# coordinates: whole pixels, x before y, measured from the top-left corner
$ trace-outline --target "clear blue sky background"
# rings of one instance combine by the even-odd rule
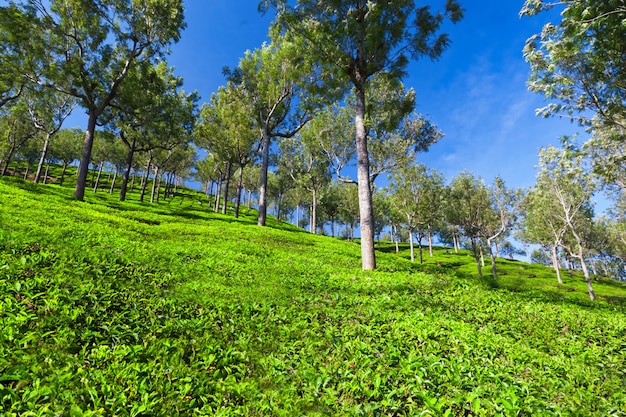
[[[449,25],[444,29],[450,34],[452,45],[437,62],[426,59],[410,64],[408,77],[404,80],[405,86],[414,88],[417,93],[417,112],[427,115],[445,134],[444,138],[418,157],[421,162],[442,172],[449,182],[461,170],[469,170],[491,184],[495,175],[501,175],[509,187],[525,187],[534,184],[538,148],[550,144],[559,145],[559,137],[583,130],[566,120],[538,118],[534,110],[547,104],[542,97],[527,90],[526,83],[530,68],[521,54],[526,38],[539,32],[546,21],[558,22],[558,12],[520,18],[519,13],[524,0],[459,0],[466,10],[465,18],[456,25]],[[225,81],[221,71],[224,66],[235,67],[245,51],[260,47],[265,40],[269,24],[274,16],[257,13],[257,0],[184,0],[187,26],[180,42],[173,46],[168,61],[184,79],[186,91],[197,90],[205,102]],[[435,10],[443,4],[444,0],[429,1]]]

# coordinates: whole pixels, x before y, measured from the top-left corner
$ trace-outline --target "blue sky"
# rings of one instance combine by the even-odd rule
[[[529,67],[521,55],[526,38],[540,31],[543,24],[550,19],[557,22],[558,13],[520,18],[518,14],[524,0],[460,0],[466,11],[465,17],[459,24],[445,27],[453,43],[437,62],[426,60],[410,63],[408,77],[404,80],[405,86],[414,88],[417,93],[417,112],[427,115],[445,134],[444,138],[419,157],[420,162],[441,171],[449,181],[460,171],[469,170],[489,183],[499,174],[510,187],[525,187],[534,184],[538,148],[550,144],[559,145],[559,137],[581,131],[580,127],[565,120],[538,118],[534,110],[546,104],[541,96],[526,90]],[[235,67],[246,50],[258,48],[264,42],[272,16],[257,13],[257,0],[184,0],[187,26],[179,43],[172,46],[168,61],[184,79],[186,91],[197,90],[205,102],[225,81],[221,71],[224,66]],[[434,0],[429,3],[435,8],[443,4],[444,0]]]

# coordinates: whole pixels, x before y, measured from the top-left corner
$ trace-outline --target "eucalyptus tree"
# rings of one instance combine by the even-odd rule
[[[55,141],[52,142],[50,150],[50,154],[51,158],[61,162],[62,166],[61,177],[59,180],[58,184],[62,185],[64,181],[68,165],[77,160],[80,156],[80,146],[84,137],[84,132],[78,128],[74,128],[70,129],[61,129],[56,135]]]
[[[356,98],[354,112],[361,233],[362,267],[366,270],[376,269],[374,246],[374,223],[372,207],[372,192],[369,182],[370,171],[366,121],[367,86],[372,76],[385,71],[393,79],[400,79],[404,74],[410,57],[417,59],[425,56],[434,59],[440,56],[449,44],[449,36],[438,33],[446,18],[457,23],[463,16],[463,10],[455,0],[447,0],[443,11],[434,14],[428,5],[417,6],[415,0],[400,0],[392,2],[376,2],[361,0],[299,0],[293,3],[283,0],[263,0],[260,7],[265,10],[273,5],[278,11],[278,20],[290,35],[306,38],[310,45],[308,50],[322,63],[335,66],[337,76],[343,78],[353,89]]]
[[[322,157],[321,150],[315,141],[316,137],[316,132],[306,127],[296,136],[282,140],[279,145],[280,153],[278,160],[278,164],[281,169],[289,175],[296,185],[301,187],[308,191],[311,196],[310,205],[311,209],[310,214],[310,233],[316,233],[317,229],[317,211],[321,194],[331,181],[332,177],[330,167],[326,159]]]
[[[494,220],[497,216],[493,208],[488,188],[481,179],[476,177],[471,173],[465,171],[458,174],[452,181],[450,188],[447,215],[447,219],[450,224],[458,226],[462,230],[464,235],[470,240],[473,254],[477,263],[478,273],[482,278],[481,257],[482,245],[481,240],[485,235],[484,231],[488,228],[488,224]]]
[[[493,277],[495,281],[497,277],[496,263],[495,260],[498,252],[497,247],[494,251],[493,245],[496,239],[503,237],[507,231],[510,231],[516,221],[518,210],[519,193],[507,188],[503,180],[498,175],[494,180],[493,184],[490,188],[490,200],[492,204],[492,210],[488,210],[485,214],[491,217],[484,222],[482,233],[486,239],[490,257]]]
[[[226,71],[230,81],[242,85],[254,109],[252,113],[256,117],[260,132],[261,150],[261,172],[259,196],[258,226],[266,225],[267,207],[267,178],[270,161],[270,148],[275,138],[290,138],[300,131],[311,118],[312,112],[317,105],[318,93],[314,88],[324,74],[314,65],[300,42],[287,39],[276,32],[271,31],[272,42],[254,51],[247,51],[234,71]]]
[[[222,213],[226,213],[226,204],[231,176],[234,166],[238,167],[237,193],[234,212],[234,218],[238,217],[243,185],[243,169],[257,158],[259,151],[259,128],[254,116],[255,112],[252,104],[252,100],[243,86],[230,82],[224,87],[220,87],[217,93],[212,94],[211,101],[202,108],[200,114],[201,120],[197,127],[195,134],[195,143],[221,159],[226,165],[226,173],[224,205]]]
[[[520,14],[531,16],[553,8],[561,9],[559,22],[545,24],[542,31],[527,40],[524,54],[532,69],[528,84],[531,91],[542,93],[552,102],[537,112],[544,117],[556,115],[570,117],[587,126],[592,134],[586,146],[599,172],[611,178],[611,171],[624,166],[626,143],[626,68],[624,64],[624,52],[626,48],[626,6],[622,0],[526,0]]]
[[[39,162],[34,180],[35,184],[39,182],[43,166],[48,154],[51,138],[61,129],[64,122],[74,109],[77,103],[74,97],[48,89],[38,88],[34,86],[28,86],[24,95],[24,99],[27,104],[29,113],[33,124],[36,129],[40,131],[43,137],[43,143],[40,154]]]
[[[403,223],[408,230],[411,256],[411,261],[415,262],[414,245],[414,234],[417,233],[418,237],[420,264],[423,261],[421,240],[430,229],[438,214],[439,205],[435,203],[439,197],[444,186],[443,176],[435,171],[427,169],[423,164],[404,164],[396,167],[391,174],[389,189],[392,196],[391,201],[396,210],[402,214],[404,218]]]
[[[593,210],[591,198],[598,188],[597,181],[591,172],[581,152],[570,147],[559,149],[551,146],[541,150],[539,156],[539,173],[535,187],[550,195],[553,202],[554,212],[553,214],[566,231],[561,243],[570,255],[579,261],[587,284],[590,299],[594,300],[595,296],[586,259],[590,249],[590,233],[592,228]]]
[[[37,71],[26,74],[33,82],[76,97],[89,115],[74,195],[76,200],[83,200],[96,126],[100,117],[118,93],[121,85],[131,69],[137,62],[154,60],[162,57],[171,43],[178,41],[184,25],[182,0],[139,1],[123,0],[100,0],[95,2],[56,0],[23,0],[19,3],[22,9],[36,15],[38,19],[30,29],[34,44],[40,42],[45,46],[46,56],[40,60],[40,67]]]

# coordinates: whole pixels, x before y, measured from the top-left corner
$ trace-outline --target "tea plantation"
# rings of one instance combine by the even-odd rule
[[[410,263],[407,251],[398,254],[387,244],[378,253],[379,270],[367,273],[360,270],[360,249],[357,243],[308,234],[285,223],[259,228],[253,212],[244,212],[240,219],[213,213],[201,196],[171,199],[157,204],[139,203],[133,193],[123,204],[107,193],[87,193],[85,203],[72,200],[72,189],[1,178],[0,189],[0,416],[575,416],[626,416],[626,286],[603,278],[593,283],[599,300],[589,302],[582,276],[565,274],[565,283],[559,286],[550,268],[499,259],[499,282],[477,278],[472,258],[466,253],[447,253],[442,247],[422,265]]]

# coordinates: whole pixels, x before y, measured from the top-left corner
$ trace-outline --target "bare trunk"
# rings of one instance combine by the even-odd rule
[[[434,257],[433,252],[432,237],[432,233],[430,229],[429,229],[428,233],[428,237],[429,253],[430,257]]]
[[[413,262],[415,261],[414,250],[414,242],[413,231],[411,228],[409,231],[410,255],[411,262]]]
[[[111,184],[109,191],[109,194],[112,194],[115,187],[115,185],[118,173],[118,169],[116,166],[115,170]]]
[[[471,242],[473,254],[476,262],[477,264],[478,273],[479,277],[482,277],[482,270],[480,258],[480,255],[478,251],[477,243],[475,238],[471,238]]]
[[[125,201],[126,197],[128,182],[130,177],[130,173],[132,168],[132,164],[134,156],[134,149],[132,146],[128,148],[128,152],[125,165],[125,169],[122,180],[120,191],[119,201]]]
[[[157,181],[159,174],[159,168],[155,166],[153,176],[153,181],[151,189],[151,192],[150,203],[154,203],[155,201],[155,195],[157,187]]]
[[[224,188],[224,195],[222,209],[222,214],[224,214],[225,215],[227,211],[227,207],[229,199],[229,193],[231,174],[232,167],[232,163],[228,162],[226,166],[226,176]]]
[[[561,275],[559,262],[558,258],[557,247],[556,245],[551,245],[551,252],[553,267],[555,270],[557,276],[557,280],[559,284],[563,284],[562,278]]]
[[[423,262],[423,249],[422,244],[423,234],[420,230],[420,232],[418,232],[418,243],[417,241],[419,248],[419,259],[421,265]]]
[[[220,198],[221,196],[222,181],[221,180],[217,182],[215,196],[214,208],[213,208],[216,213],[219,211]]]
[[[243,188],[243,167],[240,167],[239,174],[237,189],[236,202],[235,200],[234,217],[238,219],[239,213],[239,211],[241,203]]]
[[[85,133],[85,137],[80,163],[78,168],[76,185],[74,193],[74,197],[76,200],[83,201],[89,169],[94,138],[96,123],[98,115],[94,109],[89,111],[88,125]]]
[[[267,184],[269,161],[270,134],[266,126],[263,126],[262,136],[263,140],[262,160],[260,184],[259,195],[258,224],[260,226],[266,226],[267,208]]]
[[[46,168],[44,174],[43,180],[43,184],[46,184],[47,182],[48,175],[49,171],[50,163],[48,163],[47,165],[46,163]]]
[[[51,134],[47,133],[45,138],[43,148],[40,157],[34,180],[35,183],[38,183],[40,180],[41,172],[48,152]]]
[[[151,168],[151,162],[152,158],[150,157],[147,164],[146,168],[145,173],[142,178],[140,197],[139,201],[142,202],[144,201],[145,192],[146,190],[150,172]]]
[[[494,280],[497,280],[497,276],[496,261],[496,257],[492,247],[492,242],[488,241],[489,255],[490,255],[492,274]]]
[[[101,162],[98,167],[97,175],[96,178],[93,191],[96,193],[99,186],[100,179],[104,164],[104,162]]]
[[[317,233],[317,218],[316,220],[317,214],[317,190],[313,189],[312,190],[312,202],[311,206],[310,227],[310,231],[313,235]]]
[[[59,182],[59,186],[62,186],[64,179],[67,167],[67,163],[65,160],[63,163],[61,177]]]
[[[355,123],[356,131],[355,135],[357,154],[357,166],[358,192],[360,220],[362,267],[363,270],[372,270],[376,269],[376,261],[374,243],[374,220],[372,204],[372,195],[369,176],[370,172],[369,167],[369,157],[367,145],[367,134],[365,124],[365,86],[364,81],[355,86],[356,98],[356,106]]]

